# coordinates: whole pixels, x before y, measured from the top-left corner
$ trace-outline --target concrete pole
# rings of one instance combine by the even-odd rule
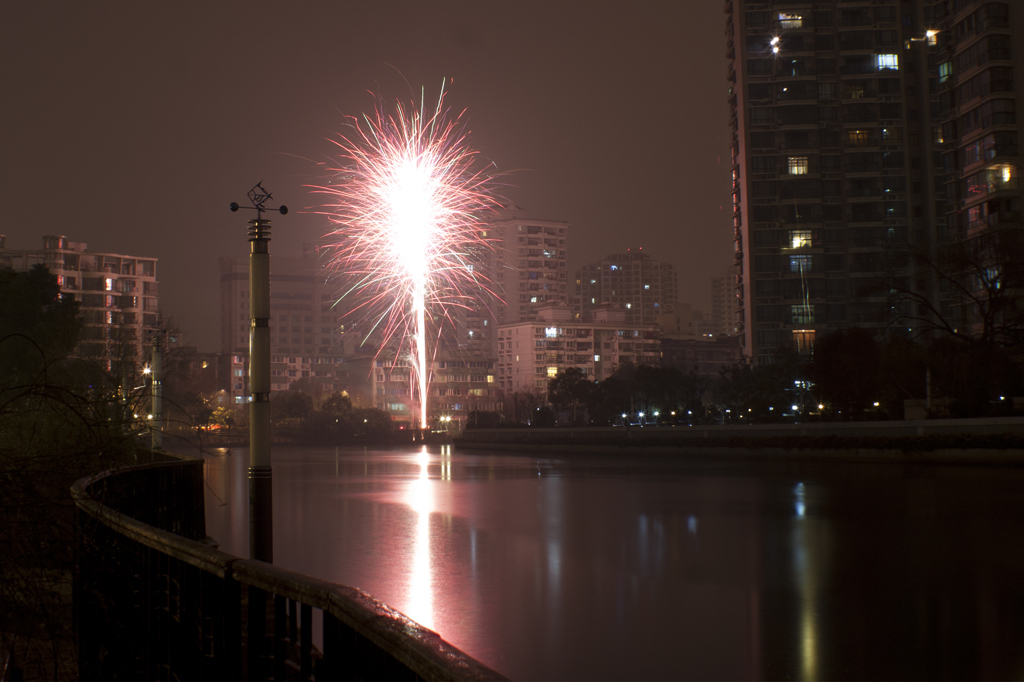
[[[270,306],[270,258],[269,253],[270,221],[258,218],[249,222],[250,260],[249,264],[250,329],[249,379],[250,401],[250,558],[273,563],[272,484],[270,416],[270,332],[269,328]]]
[[[162,346],[163,330],[158,330],[153,337],[151,364],[151,412],[152,416],[151,423],[151,450],[156,451],[162,449],[162,429],[163,425],[162,414],[162,367],[163,351]]]

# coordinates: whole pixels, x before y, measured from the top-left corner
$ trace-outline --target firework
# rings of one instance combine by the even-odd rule
[[[314,189],[331,197],[323,212],[330,216],[335,229],[330,233],[333,269],[345,276],[348,286],[343,296],[358,295],[357,311],[370,316],[382,336],[382,347],[398,342],[399,358],[408,347],[419,396],[420,428],[426,428],[429,379],[427,357],[427,325],[435,313],[440,320],[450,320],[452,307],[466,306],[472,294],[491,290],[475,265],[472,251],[488,245],[482,228],[481,217],[501,206],[493,192],[495,175],[468,146],[468,133],[459,115],[449,118],[443,89],[435,105],[429,110],[423,97],[419,106],[397,103],[392,113],[386,112],[377,98],[374,114],[350,118],[350,133],[335,141],[340,149],[334,184]]]

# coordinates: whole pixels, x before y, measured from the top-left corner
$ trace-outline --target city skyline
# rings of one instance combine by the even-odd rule
[[[259,180],[292,212],[276,218],[272,255],[291,257],[329,230],[306,186],[315,183],[345,116],[368,109],[372,90],[386,97],[430,97],[449,78],[451,107],[466,109],[474,147],[509,175],[503,193],[535,217],[574,225],[568,244],[569,271],[612,252],[641,246],[677,266],[682,298],[703,309],[710,296],[710,278],[731,261],[727,108],[721,6],[644,5],[626,12],[621,4],[522,5],[513,15],[496,7],[451,2],[428,9],[402,5],[300,7],[224,3],[212,6],[188,5],[174,12],[153,6],[63,6],[56,15],[35,6],[15,5],[3,30],[5,62],[18,65],[2,76],[5,91],[21,105],[4,110],[5,158],[0,181],[10,216],[3,231],[10,249],[33,248],[43,234],[65,235],[98,248],[150,254],[162,262],[161,308],[204,350],[218,347],[219,302],[201,292],[217,290],[217,258],[245,253],[244,219],[226,209]],[[683,41],[682,30],[694,21],[714,28]]]

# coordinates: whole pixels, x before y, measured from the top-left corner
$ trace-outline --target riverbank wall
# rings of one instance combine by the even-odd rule
[[[505,450],[561,455],[574,453],[607,454],[684,455],[697,457],[803,460],[837,460],[1024,465],[1024,417],[927,420],[877,422],[785,424],[729,426],[665,426],[593,428],[505,429],[467,430],[454,440],[457,446],[481,450]]]

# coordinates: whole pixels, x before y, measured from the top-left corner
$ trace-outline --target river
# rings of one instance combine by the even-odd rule
[[[1024,471],[1019,467],[764,462],[643,456],[519,456],[433,446],[428,448],[384,450],[278,447],[273,450],[275,564],[314,576],[358,587],[437,632],[448,641],[512,679],[617,679],[1018,678],[1024,677]],[[225,551],[248,557],[247,449],[214,450],[206,459],[208,532]]]

